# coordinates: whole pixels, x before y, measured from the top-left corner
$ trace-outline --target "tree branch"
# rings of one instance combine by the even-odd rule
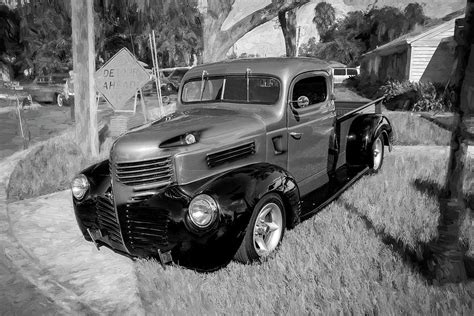
[[[252,13],[242,19],[236,23],[230,28],[226,32],[231,39],[235,42],[238,40],[250,31],[259,26],[271,20],[277,16],[279,12],[286,12],[297,8],[309,3],[310,0],[301,0],[291,1],[285,0],[287,1],[274,1],[263,8]]]

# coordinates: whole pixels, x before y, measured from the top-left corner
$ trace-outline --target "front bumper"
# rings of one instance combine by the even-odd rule
[[[114,197],[110,183],[110,176],[97,183],[91,182],[90,191],[82,201],[78,201],[73,198],[75,214],[81,231],[86,240],[92,241],[89,231],[93,234],[96,244],[106,246],[119,253],[132,257],[159,257],[158,250],[162,253],[171,252],[173,261],[182,265],[204,270],[210,270],[226,264],[230,261],[241,243],[245,230],[249,218],[237,217],[221,211],[215,223],[209,229],[200,231],[191,226],[187,217],[187,208],[191,199],[183,188],[177,185],[170,185],[161,189],[151,196],[147,196],[140,200],[135,199],[121,202],[118,197]],[[227,208],[221,204],[220,208]]]

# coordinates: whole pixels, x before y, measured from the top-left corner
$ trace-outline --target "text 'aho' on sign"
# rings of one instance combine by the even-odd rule
[[[151,78],[150,73],[139,63],[131,52],[127,49],[123,48],[104,64],[95,74],[96,88],[111,105],[116,109],[122,109],[127,101],[135,95],[136,91],[145,85]]]

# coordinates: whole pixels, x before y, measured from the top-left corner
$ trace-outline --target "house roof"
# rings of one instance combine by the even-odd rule
[[[454,26],[454,22],[455,20],[464,16],[464,10],[460,10],[452,13],[439,20],[435,20],[435,21],[429,24],[422,27],[418,28],[413,31],[402,36],[390,42],[380,46],[371,51],[368,52],[363,55],[369,55],[378,53],[383,55],[388,54],[403,48],[405,45],[410,44],[423,39],[430,36],[434,36],[438,34],[442,33],[448,30]]]

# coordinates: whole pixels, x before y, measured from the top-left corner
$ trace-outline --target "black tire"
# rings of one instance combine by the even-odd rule
[[[261,260],[271,255],[277,251],[284,235],[286,224],[286,214],[283,202],[279,195],[274,193],[271,193],[264,196],[255,206],[243,240],[238,250],[235,255],[234,259],[243,263],[248,263]],[[259,246],[263,242],[268,248],[266,250]],[[275,229],[275,225],[280,227]]]
[[[369,161],[368,165],[370,169],[369,172],[374,174],[376,173],[382,168],[384,156],[384,142],[383,137],[381,133],[378,133],[371,144],[369,156]]]

